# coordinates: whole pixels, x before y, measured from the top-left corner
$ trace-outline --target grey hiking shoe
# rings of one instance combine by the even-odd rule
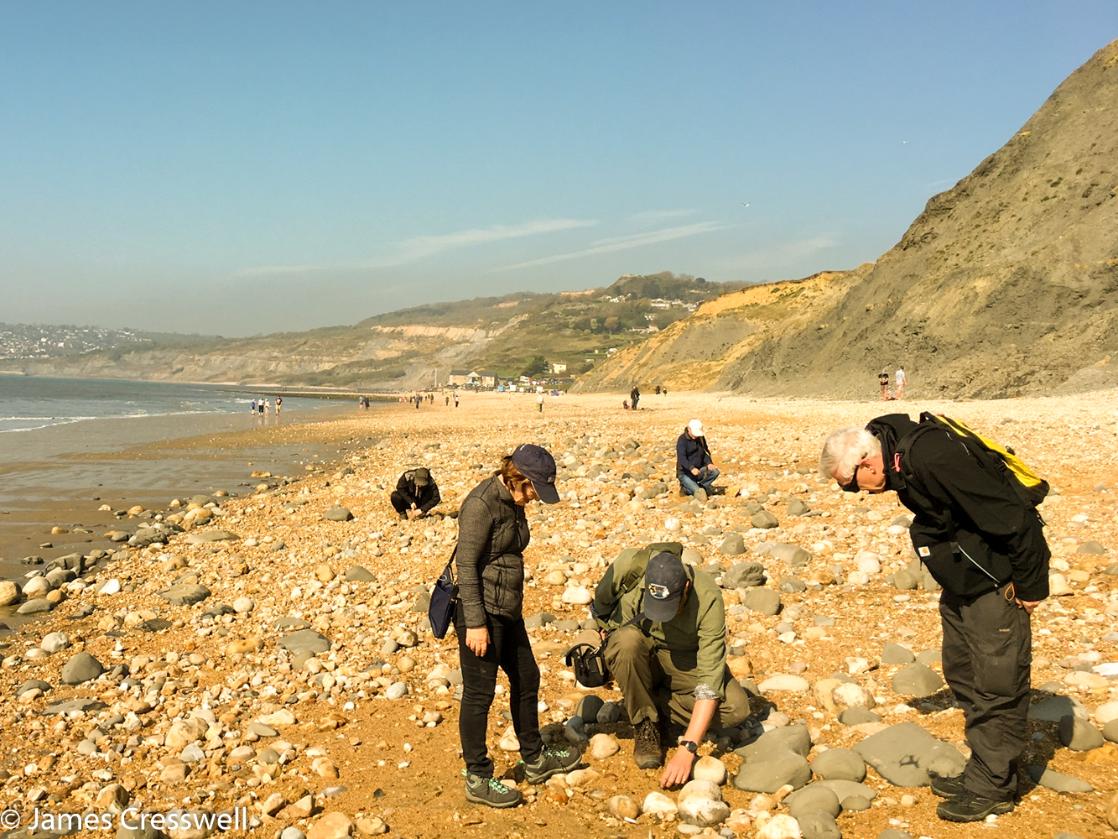
[[[661,740],[658,722],[647,719],[635,725],[634,736],[634,760],[637,766],[642,769],[654,769],[660,766],[662,762],[661,749]]]
[[[465,793],[468,801],[496,808],[510,808],[519,805],[523,799],[520,792],[505,785],[495,779],[478,776],[463,770],[465,778]]]
[[[524,762],[525,781],[532,784],[540,784],[557,774],[569,772],[577,767],[581,762],[582,754],[580,750],[569,746],[546,748],[536,760],[531,762]]]

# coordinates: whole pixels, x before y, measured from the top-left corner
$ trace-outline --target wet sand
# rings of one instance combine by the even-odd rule
[[[248,494],[259,481],[250,477],[254,471],[284,476],[303,474],[307,467],[336,458],[350,430],[335,423],[355,416],[352,406],[339,404],[312,411],[258,417],[248,414],[200,414],[131,418],[106,418],[5,435],[0,438],[0,580],[22,576],[38,557],[45,561],[66,554],[112,544],[102,537],[105,530],[128,522],[119,515],[135,505],[161,510],[173,498],[224,491],[232,495]]]

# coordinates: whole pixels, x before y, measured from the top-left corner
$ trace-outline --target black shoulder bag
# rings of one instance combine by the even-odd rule
[[[453,621],[458,599],[458,587],[455,582],[453,567],[454,555],[453,554],[435,583],[432,590],[428,610],[428,615],[433,633],[436,638],[441,639],[445,637]]]

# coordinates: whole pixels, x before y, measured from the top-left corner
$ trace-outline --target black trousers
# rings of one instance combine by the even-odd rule
[[[398,514],[405,514],[411,505],[399,492],[394,490],[390,495],[391,504]]]
[[[494,699],[498,668],[506,673],[510,688],[510,710],[522,757],[527,763],[537,759],[543,750],[538,717],[538,698],[540,682],[540,672],[533,654],[523,619],[512,619],[488,615],[489,645],[483,658],[477,656],[465,645],[466,627],[462,606],[459,602],[455,616],[455,628],[458,639],[463,686],[459,725],[464,760],[470,773],[483,777],[492,777],[494,768],[488,753],[486,742],[489,710]]]
[[[972,600],[962,600],[945,592],[941,597],[940,606],[943,634],[942,660],[944,676],[965,716],[965,737],[973,753],[964,771],[964,787],[977,795],[997,800],[1008,800],[1017,793],[1018,761],[1027,741],[1027,718],[1031,673],[1031,616],[1006,597],[1006,586]]]

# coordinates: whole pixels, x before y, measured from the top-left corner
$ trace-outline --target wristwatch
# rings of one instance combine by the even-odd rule
[[[684,748],[692,754],[696,754],[698,749],[698,744],[694,741],[683,739],[682,737],[677,741],[677,745]]]

